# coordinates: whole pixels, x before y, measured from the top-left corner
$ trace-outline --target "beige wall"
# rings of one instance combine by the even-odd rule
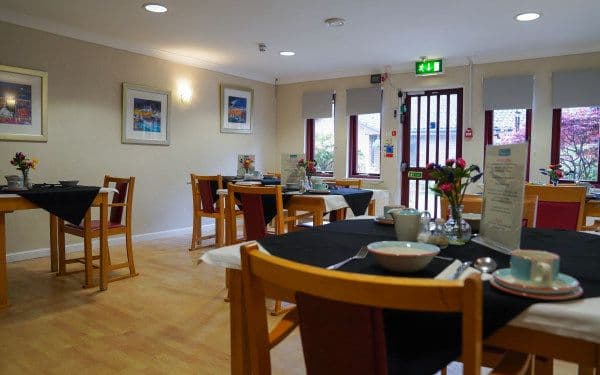
[[[0,172],[2,176],[15,173],[8,161],[14,152],[23,151],[40,159],[39,167],[31,173],[33,182],[55,182],[62,177],[76,177],[84,184],[99,185],[104,174],[136,177],[134,204],[134,233],[141,234],[191,226],[191,194],[188,182],[190,172],[205,174],[235,174],[237,152],[256,154],[258,169],[275,169],[275,158],[272,147],[276,139],[274,86],[88,43],[0,22],[0,64],[48,71],[48,143],[0,142]],[[171,146],[159,146],[121,144],[121,84],[125,82],[172,90],[175,95],[179,80],[187,80],[193,88],[192,104],[181,104],[173,94],[170,120]],[[219,133],[219,86],[222,82],[250,87],[254,90],[254,130],[252,135],[223,134]],[[39,209],[27,212],[21,211],[7,215],[8,252],[13,252],[48,247],[48,215]]]
[[[532,142],[530,170],[534,171],[549,163],[552,119],[551,86],[551,75],[552,71],[594,68],[600,68],[600,53],[575,55],[489,64],[473,65],[471,75],[469,67],[448,68],[443,75],[431,77],[416,77],[413,73],[394,74],[384,85],[384,95],[382,129],[383,140],[389,136],[392,129],[401,129],[398,121],[392,117],[393,109],[399,107],[396,94],[399,88],[402,92],[444,88],[463,88],[463,128],[472,127],[474,135],[472,139],[463,139],[463,156],[470,163],[483,164],[484,132],[484,117],[482,87],[484,77],[507,75],[533,74],[535,78],[534,85]],[[334,89],[337,93],[335,120],[335,176],[346,176],[347,168],[348,120],[346,116],[346,88],[369,87],[369,76],[362,76],[282,85],[277,87],[277,98],[278,148],[280,152],[298,152],[304,150],[304,120],[302,116],[302,92]],[[398,200],[400,179],[399,172],[400,159],[397,155],[394,159],[382,158],[381,185],[392,192],[391,198]],[[401,137],[398,131],[396,155],[400,154]],[[531,172],[531,179],[539,178],[535,172]]]

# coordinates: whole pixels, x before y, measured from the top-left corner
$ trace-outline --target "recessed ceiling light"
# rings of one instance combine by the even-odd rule
[[[281,50],[280,55],[285,56],[294,56],[295,54],[295,52],[291,51],[282,51]]]
[[[541,14],[536,12],[524,12],[526,13],[521,13],[515,16],[515,20],[522,22],[525,22],[537,20],[539,17],[540,19]]]
[[[143,7],[146,11],[154,13],[163,13],[167,12],[167,7],[163,5],[155,3],[147,3],[143,5]]]
[[[328,25],[330,27],[340,27],[344,25],[345,23],[345,19],[337,17],[332,17],[334,18],[329,18],[324,21],[324,23]]]

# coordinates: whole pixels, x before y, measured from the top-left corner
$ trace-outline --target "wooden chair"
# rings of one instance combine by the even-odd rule
[[[92,239],[100,237],[100,220],[91,220],[91,207],[87,212],[82,223],[77,224],[67,223],[60,219],[58,224],[59,270],[58,275],[66,275],[66,264],[77,263],[83,263],[85,274],[85,287],[92,287],[93,268],[98,268],[93,264],[93,260],[99,259],[99,255],[93,256],[92,251]],[[110,210],[108,228],[108,236],[125,234],[127,261],[122,263],[112,264],[109,257],[108,272],[123,268],[129,268],[129,274],[111,278],[109,282],[139,275],[135,270],[132,243],[132,214],[135,177],[123,178],[113,177],[105,175],[103,185],[107,189],[112,183],[118,192],[114,193],[112,203],[109,203]],[[84,238],[84,258],[66,259],[65,250],[65,233]],[[123,224],[123,212],[125,212],[125,221]]]
[[[585,218],[584,214],[585,210],[586,188],[582,186],[562,184],[558,186],[525,184],[525,196],[530,197],[537,196],[538,202],[535,224],[537,228],[547,228],[573,230],[582,230]]]
[[[265,175],[272,176],[276,178],[281,178],[281,172],[267,172],[263,174]]]
[[[193,174],[190,174],[192,190],[193,204],[193,224],[191,245],[189,250],[195,250],[201,247],[202,240],[215,237],[215,246],[220,247],[224,245],[225,241],[225,224],[227,207],[226,207],[224,195],[215,194],[217,189],[223,189],[223,179],[221,175],[211,176],[204,176]],[[202,217],[214,218],[215,222],[215,235],[202,236]],[[238,216],[242,215],[242,211],[236,209],[234,204],[234,221]]]
[[[327,183],[331,183],[336,184],[334,185],[338,187],[349,188],[355,188],[359,189],[363,187],[362,186],[363,181],[359,179],[339,179],[333,178],[335,179],[325,179],[324,182]]]
[[[300,329],[307,374],[387,374],[387,361],[385,339],[381,309],[385,308],[406,310],[457,313],[462,314],[462,355],[465,375],[480,374],[482,331],[482,283],[479,275],[474,274],[460,281],[374,276],[327,270],[290,261],[259,252],[256,245],[246,245],[241,248],[242,298],[246,314],[248,345],[251,372],[256,375],[271,374],[270,350],[285,338],[297,325]],[[265,311],[264,297],[277,297],[296,302],[297,307],[287,313],[275,328],[269,333]],[[529,355],[520,355],[520,370],[525,370],[529,361]],[[327,327],[326,334],[322,327]]]
[[[523,226],[530,227],[535,227],[535,215],[537,207],[537,197],[532,196],[530,197],[525,197],[523,204]],[[482,213],[482,207],[483,197],[479,195],[465,195],[463,201],[463,213]],[[447,219],[449,216],[448,201],[446,197],[441,197],[441,212],[442,218]]]
[[[529,196],[524,198],[523,207],[523,226],[530,228],[534,228],[536,225],[536,216],[538,200],[538,196]]]

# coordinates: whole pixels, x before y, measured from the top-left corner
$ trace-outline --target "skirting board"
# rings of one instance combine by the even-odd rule
[[[192,227],[184,227],[170,230],[132,235],[133,242],[160,239],[180,235],[191,235]],[[50,248],[41,248],[39,249],[35,249],[16,252],[11,253],[7,253],[7,262],[14,262],[50,256]],[[83,249],[83,242],[80,242],[66,245],[65,249],[66,253],[70,253],[84,250]],[[108,238],[109,245],[120,245],[125,243],[125,236],[114,236]],[[214,231],[215,227],[215,224],[202,225],[202,231],[207,232]],[[94,239],[92,244],[93,248],[98,248],[99,244],[97,239]]]

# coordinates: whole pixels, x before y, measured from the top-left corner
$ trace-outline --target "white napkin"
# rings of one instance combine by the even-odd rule
[[[455,260],[434,278],[436,279],[449,279],[455,274],[457,269],[462,263],[460,260]],[[460,275],[459,280],[462,280],[472,273],[479,273],[479,271],[474,268],[470,267]],[[482,280],[486,281],[492,278],[492,274],[483,274],[482,272],[481,276]]]

